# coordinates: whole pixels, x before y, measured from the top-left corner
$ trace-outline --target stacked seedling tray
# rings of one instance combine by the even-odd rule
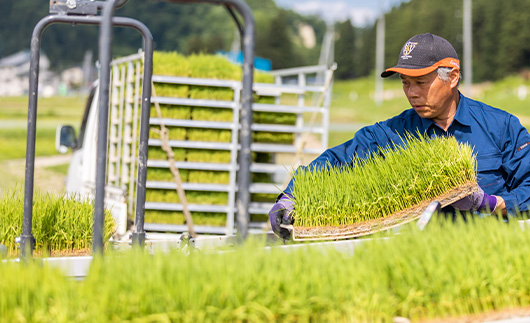
[[[182,232],[187,230],[183,213],[183,206],[176,191],[177,185],[170,170],[166,152],[161,147],[160,129],[163,125],[169,131],[169,140],[186,194],[187,203],[197,232],[208,233],[233,234],[236,213],[235,204],[237,189],[236,181],[238,168],[240,95],[241,91],[241,67],[231,63],[219,56],[201,55],[185,57],[177,53],[155,52],[154,59],[152,103],[149,138],[145,224],[145,230]],[[321,153],[327,146],[329,86],[307,84],[310,77],[316,80],[319,74],[326,73],[329,80],[332,70],[324,66],[320,66],[267,73],[259,72],[254,74],[254,84],[252,164],[251,204],[249,209],[252,227],[262,231],[268,229],[267,214],[285,182],[290,169],[297,165],[276,163],[278,154],[294,154],[298,151],[313,154]],[[132,123],[138,115],[136,107],[122,114],[130,104],[138,101],[137,80],[128,86],[124,85],[113,87],[111,110],[111,120],[117,120],[114,129],[111,121],[109,156],[109,181],[121,189],[129,191],[129,215],[133,214],[134,204],[131,176],[135,176],[134,161],[119,166],[111,166],[110,162],[125,161],[126,157],[119,153],[133,151],[134,134],[138,126]],[[318,136],[318,147],[300,149],[297,145],[305,132]],[[136,73],[130,72],[112,79],[134,79],[133,75],[139,75],[137,68]],[[116,66],[114,73],[128,69],[120,66],[134,64],[123,60]],[[312,127],[308,127],[307,123],[313,113],[318,116]],[[310,100],[313,94],[322,98],[316,106]],[[117,134],[123,134],[124,139],[115,139]],[[136,94],[126,94],[128,87]],[[118,125],[126,120],[130,125]],[[159,116],[156,107],[157,103],[160,109]]]

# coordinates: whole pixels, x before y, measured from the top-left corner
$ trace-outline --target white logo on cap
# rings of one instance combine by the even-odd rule
[[[410,56],[410,54],[414,49],[418,43],[416,42],[407,42],[404,46],[402,52],[404,54],[400,57],[403,59],[413,58]]]

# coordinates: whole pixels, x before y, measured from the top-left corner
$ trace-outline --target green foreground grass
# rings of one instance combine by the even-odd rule
[[[95,258],[85,281],[71,281],[58,271],[41,264],[0,263],[0,321],[11,322],[212,322],[346,322],[392,322],[394,317],[401,316],[416,321],[435,318],[440,319],[530,307],[530,230],[522,230],[516,220],[506,223],[491,218],[455,223],[437,218],[420,232],[415,225],[407,225],[399,234],[365,241],[353,254],[332,249],[302,248],[287,251],[277,248],[265,249],[261,243],[249,242],[231,252],[215,253],[193,252],[187,255],[179,250],[163,253],[148,254],[134,251],[117,254],[107,253],[104,258]]]

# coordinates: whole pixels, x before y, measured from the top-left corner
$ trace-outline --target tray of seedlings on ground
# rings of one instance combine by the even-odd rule
[[[353,158],[349,165],[337,167],[326,166],[319,169],[304,167],[298,168],[294,177],[293,197],[296,202],[293,228],[292,232],[294,240],[351,238],[385,230],[419,218],[421,214],[431,201],[439,201],[443,207],[471,194],[478,189],[476,181],[475,160],[472,149],[468,144],[457,142],[453,137],[433,138],[426,138],[420,135],[406,134],[400,143],[396,143],[391,147],[381,148],[378,154],[373,154],[367,159]]]
[[[35,255],[40,256],[48,255],[53,256],[61,256],[68,255],[73,256],[89,254],[92,246],[93,232],[93,205],[88,198],[84,199],[63,194],[54,194],[50,193],[44,194],[37,192],[33,202],[33,218],[32,233],[36,241],[35,248]],[[18,246],[14,239],[22,234],[23,212],[23,195],[20,190],[4,191],[4,197],[0,201],[0,243],[7,247],[8,256],[16,256],[18,252]],[[105,209],[103,240],[106,246],[115,229],[115,223],[110,212]]]

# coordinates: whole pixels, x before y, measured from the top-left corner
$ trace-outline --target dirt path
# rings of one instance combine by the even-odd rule
[[[65,174],[62,173],[49,168],[49,167],[67,164],[71,159],[71,154],[65,155],[58,155],[42,157],[37,157],[35,161],[34,188],[42,192],[59,193],[63,191],[64,185]],[[5,191],[16,189],[23,191],[24,187],[25,171],[25,159],[16,159],[10,160],[0,161],[0,198],[2,198]]]

